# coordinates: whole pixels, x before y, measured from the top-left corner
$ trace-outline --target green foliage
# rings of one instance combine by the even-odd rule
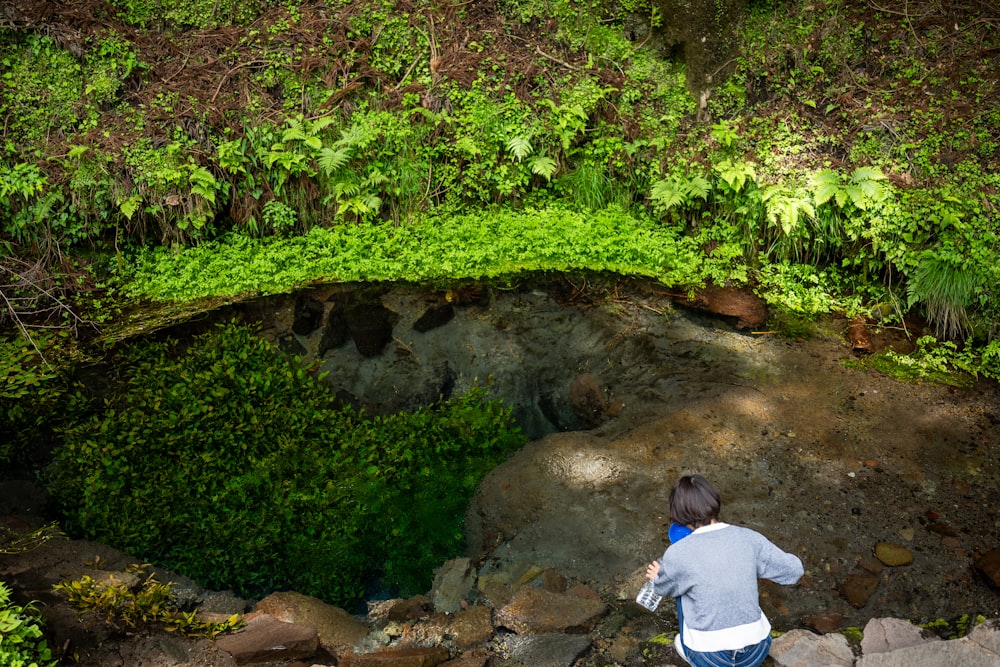
[[[131,632],[139,630],[161,629],[194,638],[213,638],[219,634],[238,629],[245,623],[236,613],[223,622],[202,621],[196,618],[196,612],[184,612],[177,609],[171,583],[159,583],[152,573],[144,578],[135,578],[137,574],[141,575],[149,565],[133,565],[126,569],[121,582],[112,574],[108,574],[107,579],[95,580],[87,574],[76,580],[59,582],[53,586],[54,590],[66,596],[68,602],[80,615],[92,613],[118,632]],[[126,583],[134,577],[136,583]]]
[[[978,278],[974,269],[963,258],[929,251],[923,254],[908,284],[909,307],[921,302],[926,304],[928,320],[934,324],[936,336],[953,339],[962,337],[969,331],[970,323],[966,309],[972,302],[976,294]]]
[[[0,665],[7,667],[55,667],[58,663],[44,638],[42,630],[43,622],[37,608],[34,604],[19,606],[11,602],[11,589],[4,583],[0,582]]]
[[[290,285],[305,284],[320,278],[343,282],[379,280],[425,281],[446,278],[488,278],[536,271],[597,270],[658,277],[671,285],[697,283],[702,261],[691,240],[643,218],[637,218],[616,207],[595,211],[576,211],[558,207],[520,211],[492,210],[481,214],[429,216],[405,226],[390,225],[313,229],[306,236],[262,243],[232,236],[224,243],[208,243],[179,252],[158,251],[140,256],[129,284],[135,295],[163,299],[190,299],[205,295],[282,292]]]
[[[973,347],[966,347],[960,350],[954,342],[937,340],[929,335],[917,339],[915,350],[909,354],[902,354],[892,351],[876,354],[854,363],[858,366],[877,370],[902,381],[918,383],[923,382],[962,387],[971,386],[979,374],[996,379],[998,367],[996,360],[1000,347],[995,341],[982,353]]]
[[[111,5],[119,9],[127,22],[144,27],[153,26],[201,30],[230,25],[244,25],[251,22],[265,5],[264,0],[191,0],[184,2],[176,2],[169,0],[111,0]]]
[[[276,350],[246,329],[228,326],[203,336],[187,351],[172,343],[150,344],[134,351],[119,366],[129,372],[101,414],[68,428],[49,475],[49,487],[68,515],[68,528],[132,553],[154,555],[159,563],[211,587],[234,588],[248,595],[286,587],[345,605],[363,596],[366,577],[384,574],[390,585],[424,593],[433,574],[432,566],[460,551],[464,508],[483,475],[524,441],[510,424],[510,412],[478,391],[408,414],[371,418],[333,406],[332,390],[295,362],[280,358]]]

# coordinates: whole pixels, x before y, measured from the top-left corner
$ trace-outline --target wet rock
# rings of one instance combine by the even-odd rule
[[[317,354],[321,357],[330,350],[339,348],[346,344],[351,338],[351,332],[344,314],[343,309],[339,305],[335,305],[327,315],[317,347]]]
[[[492,638],[494,631],[491,618],[492,614],[489,608],[477,605],[455,613],[452,622],[448,627],[447,632],[452,638],[458,648],[463,650],[482,645],[486,643]]]
[[[222,635],[216,639],[216,647],[232,655],[237,664],[242,665],[258,662],[274,662],[301,659],[314,655],[319,647],[319,639],[315,629],[301,624],[284,622],[268,614],[262,614],[249,619],[244,627],[230,634]]]
[[[857,572],[850,575],[839,587],[839,592],[846,601],[854,607],[859,609],[865,606],[878,587],[879,583],[879,578],[873,574],[862,572]]]
[[[454,659],[441,663],[440,667],[486,667],[490,658],[489,652],[484,649],[465,653]]]
[[[875,547],[875,555],[879,561],[888,566],[893,567],[909,565],[913,562],[913,555],[911,551],[904,546],[898,544],[886,542],[878,542]]]
[[[453,319],[455,315],[455,310],[452,304],[434,304],[428,307],[420,317],[413,323],[413,330],[423,333],[444,325]]]
[[[544,634],[537,634],[530,636],[518,636],[514,635],[506,637],[503,643],[505,651],[522,664],[534,667],[569,667],[590,647],[591,641],[588,635]]]
[[[345,319],[358,352],[364,357],[374,357],[379,355],[392,338],[393,328],[399,317],[380,303],[358,303],[350,305],[345,311]]]
[[[988,552],[974,562],[974,567],[976,571],[983,575],[990,584],[995,587],[1000,588],[1000,549],[995,549]]]
[[[571,385],[569,393],[569,402],[574,412],[584,425],[591,427],[599,425],[605,418],[607,407],[607,399],[600,382],[593,374],[585,373],[576,377]]]
[[[430,595],[435,609],[442,612],[451,613],[461,608],[461,604],[468,596],[472,590],[475,583],[475,571],[469,558],[457,558],[448,561],[437,570]]]
[[[956,537],[959,535],[959,531],[950,525],[942,521],[936,521],[927,525],[927,530],[946,537]]]
[[[497,610],[495,622],[498,627],[504,627],[520,634],[541,634],[586,628],[591,626],[606,610],[606,606],[600,601],[573,595],[554,593],[526,586],[518,589],[509,603]]]
[[[931,641],[940,641],[935,635],[904,620],[893,618],[878,618],[869,620],[864,629],[861,644],[862,651],[865,655],[890,652],[898,649],[921,644]]]
[[[766,323],[768,314],[766,303],[749,289],[740,289],[728,287],[709,286],[695,292],[694,296],[681,301],[683,305],[715,314],[735,318],[737,329],[754,329],[762,327]]]
[[[858,563],[859,567],[872,574],[877,575],[881,574],[884,569],[884,564],[875,557],[874,554],[864,554],[859,559]]]
[[[432,600],[426,596],[418,595],[407,599],[399,600],[392,604],[388,611],[387,618],[392,621],[408,621],[426,617],[430,615],[434,608]]]
[[[809,615],[802,618],[803,624],[821,634],[825,634],[834,632],[841,628],[843,623],[843,616],[838,613],[828,613],[824,614]]]
[[[854,663],[854,655],[845,637],[839,634],[817,635],[806,630],[794,629],[773,640],[770,655],[777,667],[851,667]]]
[[[300,624],[315,628],[321,645],[330,650],[354,645],[368,633],[368,627],[344,610],[328,604],[318,599],[294,592],[276,592],[258,602],[253,613],[267,614],[283,622]]]
[[[319,326],[323,315],[324,309],[323,304],[314,298],[309,296],[300,296],[296,301],[294,311],[294,317],[292,327],[292,331],[296,334],[304,336],[309,334],[316,330]]]
[[[449,652],[445,647],[438,646],[434,647],[425,647],[388,648],[366,654],[354,654],[343,656],[338,663],[339,667],[436,667],[449,659]]]

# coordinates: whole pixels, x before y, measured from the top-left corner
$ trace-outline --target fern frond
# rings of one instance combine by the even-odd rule
[[[551,158],[547,156],[533,156],[529,162],[530,170],[535,174],[541,176],[547,180],[551,180],[558,167],[557,163]]]
[[[532,148],[529,138],[523,135],[516,135],[508,139],[507,144],[507,150],[516,160],[521,161],[528,157],[532,153]]]
[[[347,147],[336,149],[325,147],[320,150],[317,162],[327,177],[331,176],[349,162],[351,155],[351,149]]]

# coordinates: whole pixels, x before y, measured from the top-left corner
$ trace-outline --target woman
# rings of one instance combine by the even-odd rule
[[[654,561],[647,568],[647,578],[653,581],[656,594],[678,598],[680,631],[674,644],[681,657],[694,667],[758,667],[770,651],[770,624],[759,605],[757,579],[764,578],[785,585],[795,584],[803,574],[802,561],[795,555],[784,552],[756,531],[718,521],[721,504],[719,492],[702,475],[690,475],[679,478],[670,494],[670,517],[672,522],[694,531],[667,547],[661,562]]]

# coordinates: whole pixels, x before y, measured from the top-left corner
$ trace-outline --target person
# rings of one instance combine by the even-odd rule
[[[674,641],[678,654],[693,667],[758,667],[768,655],[771,643],[770,622],[759,606],[758,578],[768,579],[780,584],[789,585],[796,583],[804,573],[802,562],[797,556],[783,551],[758,532],[719,521],[721,498],[716,488],[703,476],[694,474],[678,478],[669,496],[670,518],[673,523],[690,528],[692,532],[668,546],[660,561],[653,561],[647,566],[646,577],[653,582],[655,594],[677,598],[680,631]]]

